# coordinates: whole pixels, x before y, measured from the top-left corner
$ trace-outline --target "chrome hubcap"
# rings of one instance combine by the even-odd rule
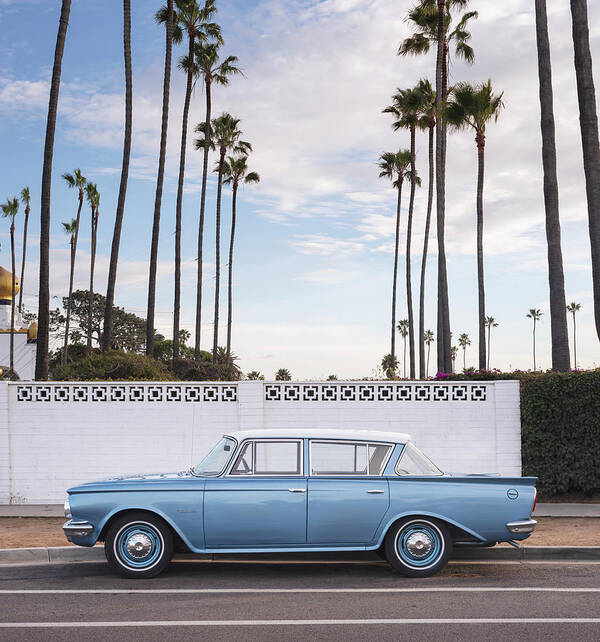
[[[424,557],[431,551],[432,545],[432,541],[428,534],[419,530],[409,536],[406,541],[406,548],[411,555],[418,558]]]
[[[140,559],[144,558],[150,553],[152,546],[152,541],[148,536],[142,533],[137,533],[128,538],[126,545],[127,551],[133,558]]]

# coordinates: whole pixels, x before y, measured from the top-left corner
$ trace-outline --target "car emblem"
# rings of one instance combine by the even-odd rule
[[[513,488],[512,488],[507,491],[507,495],[509,499],[513,500],[518,498],[519,494],[517,490]]]

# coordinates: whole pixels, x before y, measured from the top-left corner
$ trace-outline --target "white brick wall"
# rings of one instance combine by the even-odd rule
[[[415,441],[443,470],[465,472],[499,472],[505,475],[521,474],[519,390],[518,381],[430,383],[412,382],[267,383],[247,380],[238,384],[178,383],[0,383],[0,503],[50,503],[63,501],[65,488],[80,482],[126,473],[180,470],[198,461],[223,433],[241,429],[268,428],[342,428],[409,432]]]

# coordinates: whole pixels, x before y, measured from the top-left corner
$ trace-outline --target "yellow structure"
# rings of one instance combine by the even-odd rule
[[[12,301],[12,275],[9,271],[4,268],[0,266],[0,301]],[[20,287],[19,279],[16,277],[14,278],[15,286],[15,295],[19,293]]]

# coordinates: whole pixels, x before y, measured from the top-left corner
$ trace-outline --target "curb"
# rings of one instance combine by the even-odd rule
[[[523,547],[519,549],[504,547],[480,548],[476,547],[454,548],[450,561],[491,562],[509,561],[516,562],[561,562],[577,561],[600,562],[600,546],[565,547],[539,546],[537,547]],[[237,555],[233,554],[177,554],[175,559],[180,561],[228,562],[297,562],[316,563],[325,561],[342,563],[347,562],[379,562],[383,560],[372,552],[360,552],[350,555],[346,553],[290,553],[283,556],[270,553]],[[0,565],[13,564],[44,564],[106,561],[102,544],[90,548],[75,546],[0,549]]]

